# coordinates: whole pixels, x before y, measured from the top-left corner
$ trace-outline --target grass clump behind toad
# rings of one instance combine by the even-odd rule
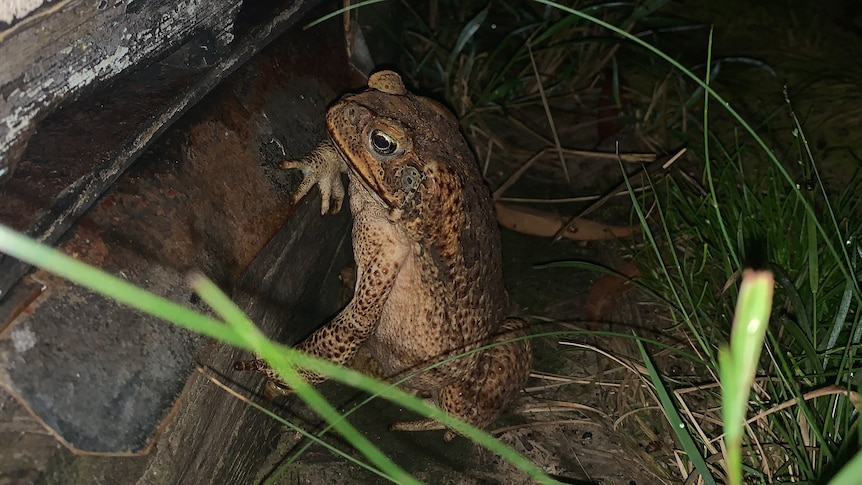
[[[666,415],[677,415],[691,443],[677,460],[684,475],[696,470],[709,484],[726,474],[718,349],[729,341],[743,268],[756,267],[774,275],[775,292],[762,355],[753,363],[756,369],[747,408],[742,445],[745,480],[759,483],[826,482],[859,450],[858,397],[862,327],[860,319],[859,263],[862,257],[858,172],[849,179],[827,178],[805,135],[818,130],[804,127],[786,95],[786,103],[743,103],[748,118],[764,120],[754,129],[714,91],[720,68],[736,63],[774,77],[775,71],[767,64],[749,57],[706,57],[708,61],[666,68],[679,54],[648,53],[632,38],[624,38],[587,19],[539,1],[444,9],[454,19],[439,30],[423,25],[409,33],[420,47],[411,51],[413,77],[423,86],[436,86],[461,115],[463,124],[493,183],[495,171],[506,174],[541,148],[556,148],[561,154],[547,156],[557,182],[571,177],[571,163],[560,148],[581,148],[578,143],[602,133],[601,106],[615,107],[609,113],[626,127],[610,136],[633,132],[637,147],[667,152],[679,144],[689,146],[690,159],[683,169],[647,183],[652,190],[633,195],[644,236],[634,243],[632,256],[642,271],[639,285],[661,303],[669,331],[688,343],[680,347],[690,364],[685,375],[653,375],[652,386],[666,390],[671,398],[662,402]],[[639,6],[600,5],[575,8],[672,50],[672,33],[701,27],[661,13],[666,2],[646,3]],[[837,162],[834,151],[830,163],[844,168],[858,164],[849,151]]]

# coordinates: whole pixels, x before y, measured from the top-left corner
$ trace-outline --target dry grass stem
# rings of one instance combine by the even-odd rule
[[[857,392],[851,391],[843,387],[833,385],[828,386],[803,394],[802,399],[807,401],[821,397],[838,394],[847,396],[851,400],[860,398]],[[745,421],[746,425],[759,421],[772,414],[799,404],[796,399],[789,399],[781,403],[766,410],[762,411]],[[804,414],[800,413],[799,422],[800,429],[808,429],[808,421],[804,418]],[[723,439],[723,433],[714,439],[716,440]],[[811,434],[806,432],[802,435],[807,437]],[[807,447],[811,443],[805,443]]]
[[[545,93],[541,77],[538,70],[529,39],[526,45],[531,62],[538,90],[554,141],[554,146],[558,155],[561,167],[567,182],[571,181],[565,159],[562,152],[562,147],[553,117]]]
[[[495,429],[489,432],[494,436],[498,436],[506,432],[526,428],[534,428],[554,426],[574,425],[579,426],[589,426],[599,428],[603,427],[601,423],[589,420],[568,419],[568,420],[537,421],[515,425],[508,426]],[[528,412],[519,409],[517,412],[522,413]]]
[[[660,411],[662,410],[661,406],[656,405],[652,405],[639,408],[629,410],[618,417],[613,423],[614,430],[616,429],[629,417],[643,412],[654,411]],[[645,431],[650,429],[648,427],[642,427]],[[649,433],[652,433],[651,429]]]
[[[547,149],[542,149],[536,153],[528,160],[493,192],[493,199],[496,200],[512,185],[538,160],[544,155]]]
[[[611,421],[609,416],[603,412],[595,408],[577,403],[566,401],[551,400],[543,399],[538,399],[539,403],[524,406],[523,409],[527,412],[531,412],[535,413],[565,411],[563,412],[578,411],[591,413],[609,421]]]
[[[556,388],[573,384],[582,385],[594,385],[609,388],[619,388],[621,384],[610,382],[595,381],[595,378],[579,378],[563,377],[554,376],[533,372],[530,377],[554,381],[553,383],[549,384],[524,388],[527,393],[538,392]]]
[[[681,414],[685,414],[689,417],[688,421],[700,437],[701,441],[706,444],[711,453],[718,453],[718,449],[709,441],[709,436],[703,429],[699,421],[688,405],[688,404],[677,391],[673,391],[673,394],[681,408]]]
[[[592,345],[577,343],[578,342],[560,341],[557,344],[590,350],[606,357],[616,362],[631,372],[639,376],[649,375],[647,369],[643,366],[631,360],[623,359]]]
[[[196,371],[198,372],[215,385],[225,391],[233,397],[248,405],[253,406],[254,404],[251,400],[241,394],[220,381],[217,377],[213,375],[208,367],[198,364],[196,367]]]
[[[556,241],[562,238],[565,233],[575,224],[577,220],[586,216],[598,209],[614,196],[612,195],[623,190],[627,190],[628,184],[639,185],[641,180],[646,176],[662,173],[666,173],[673,164],[686,152],[687,148],[682,148],[673,154],[659,158],[642,168],[636,173],[627,177],[629,183],[625,180],[601,198],[583,210],[574,217],[560,229],[554,239]]]
[[[548,204],[569,203],[586,202],[600,199],[602,195],[593,195],[588,196],[565,198],[543,199],[530,198],[504,197],[497,198],[497,201],[502,202],[530,203],[539,204]],[[614,197],[629,197],[629,192],[620,192],[612,195]],[[634,189],[634,193],[640,193],[648,189],[645,187],[639,187]]]

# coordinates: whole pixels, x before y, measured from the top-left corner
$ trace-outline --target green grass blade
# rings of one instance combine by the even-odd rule
[[[512,463],[540,483],[557,483],[531,462],[487,433],[469,425],[416,397],[399,389],[392,384],[376,380],[361,373],[300,352],[294,349],[269,342],[265,342],[266,349],[260,355],[270,355],[276,358],[274,368],[280,372],[284,369],[284,364],[288,361],[299,367],[324,375],[331,379],[382,397],[397,403],[401,406],[424,416],[438,421]]]
[[[328,403],[325,398],[300,376],[290,359],[286,359],[276,347],[270,344],[268,340],[235,304],[210,281],[198,273],[192,276],[190,280],[192,286],[198,293],[246,342],[255,352],[276,369],[290,387],[357,450],[382,471],[391,480],[396,483],[417,484],[421,483],[395,464],[342,417],[335,408]]]
[[[450,54],[447,63],[445,72],[452,73],[453,67],[464,48],[477,32],[486,19],[490,8],[490,3],[464,26],[460,33]],[[447,77],[447,86],[446,91],[448,99],[452,99],[452,94],[451,79]]]
[[[663,410],[683,450],[687,455],[698,472],[706,485],[715,485],[716,481],[700,451],[690,434],[684,421],[679,414],[664,384],[658,371],[653,364],[642,343],[638,340],[638,344],[645,366],[649,372],[649,376],[661,404]]]
[[[741,266],[739,257],[735,251],[722,215],[718,198],[714,182],[715,178],[712,173],[713,162],[709,151],[710,147],[709,136],[710,138],[709,123],[709,105],[710,98],[708,93],[705,88],[704,93],[703,122],[704,140],[703,148],[704,152],[705,177],[709,190],[708,200],[715,213],[715,220],[719,226],[721,234],[724,239],[724,246],[732,258],[731,263],[734,268],[740,268]],[[707,45],[707,67],[705,79],[703,82],[704,86],[709,86],[712,62],[713,30],[714,29],[710,28],[709,39]]]
[[[589,21],[619,35],[643,48],[672,66],[699,86],[711,97],[722,106],[725,110],[751,137],[792,189],[794,194],[800,201],[822,238],[823,242],[829,253],[835,260],[844,262],[839,268],[848,280],[853,279],[849,272],[850,264],[850,259],[845,247],[841,245],[837,248],[824,227],[817,218],[814,207],[797,186],[794,180],[775,154],[747,121],[719,94],[704,81],[686,68],[678,61],[647,42],[609,23],[578,10],[560,4],[551,0],[532,0],[538,3],[550,6]],[[854,296],[862,302],[862,289],[860,289],[859,282],[854,279]],[[830,229],[836,234],[840,234],[840,228],[835,220],[830,220]]]
[[[89,289],[112,298],[128,306],[205,335],[245,349],[249,349],[244,340],[236,334],[234,330],[220,322],[147,291],[97,268],[86,264],[48,246],[39,243],[0,224],[0,252],[8,254],[32,265],[40,267]]]
[[[851,461],[844,466],[839,473],[837,473],[829,483],[829,485],[858,485],[862,476],[862,451],[858,451]]]
[[[378,469],[327,442],[314,434],[298,426],[259,404],[249,400],[243,400],[246,404],[265,415],[283,425],[300,434],[309,440],[306,448],[313,444],[317,444],[325,448],[334,454],[339,456],[346,460],[351,462],[360,467],[385,479],[388,479],[387,475]],[[281,467],[264,482],[265,485],[272,485],[283,474],[287,467]],[[206,377],[231,395],[236,395],[235,392],[225,385],[205,373]]]
[[[820,350],[827,352],[833,349],[836,345],[841,332],[845,326],[852,301],[852,282],[846,282],[842,296],[837,310],[834,317],[831,331],[828,338],[823,346]],[[824,356],[823,363],[823,369],[828,368],[828,356]]]
[[[741,453],[745,419],[753,381],[758,368],[761,351],[771,312],[774,281],[771,273],[764,271],[745,270],[740,288],[731,336],[730,347],[721,349],[719,355],[725,449],[727,453],[727,471],[731,485],[739,485],[743,484]]]
[[[334,11],[315,20],[304,26],[302,30],[306,30],[330,19],[338,16],[345,12],[385,1],[387,0],[365,0]]]

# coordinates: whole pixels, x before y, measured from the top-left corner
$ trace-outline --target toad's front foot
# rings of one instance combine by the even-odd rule
[[[280,167],[284,169],[301,169],[304,177],[294,196],[294,203],[298,202],[314,185],[318,185],[321,195],[321,214],[328,212],[332,201],[332,214],[338,213],[341,208],[345,194],[344,187],[341,180],[341,173],[346,171],[347,167],[340,153],[328,137],[318,145],[312,152],[298,160],[290,160],[281,162]]]
[[[292,395],[294,392],[266,362],[260,359],[254,359],[256,360],[236,361],[233,366],[234,370],[241,371],[252,371],[260,373],[267,377],[267,381],[264,390],[264,398],[266,402],[270,402],[281,396]]]

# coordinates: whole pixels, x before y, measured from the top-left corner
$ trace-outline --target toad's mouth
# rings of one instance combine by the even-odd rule
[[[369,193],[374,199],[391,211],[396,209],[396,205],[394,201],[388,198],[385,191],[381,189],[381,182],[375,175],[377,171],[371,168],[364,158],[360,159],[352,158],[349,153],[343,146],[342,141],[333,136],[334,144],[351,173],[354,177],[351,178],[359,181],[365,191]]]

